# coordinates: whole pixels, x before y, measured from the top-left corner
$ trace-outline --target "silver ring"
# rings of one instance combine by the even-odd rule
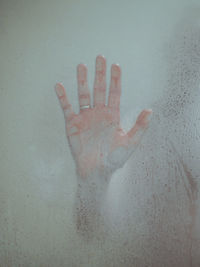
[[[85,109],[90,108],[90,105],[86,105],[84,106],[80,106],[81,111],[83,109]]]

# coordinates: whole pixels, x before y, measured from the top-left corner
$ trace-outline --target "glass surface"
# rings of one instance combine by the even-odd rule
[[[199,198],[200,180],[200,87],[200,5],[198,0],[140,1],[94,1],[90,0],[80,1],[23,1],[3,0],[0,4],[0,125],[1,129],[0,138],[0,267],[40,267],[74,266],[109,267],[148,267],[200,267],[200,202]],[[153,112],[148,129],[137,148],[122,168],[113,173],[105,199],[105,218],[104,235],[86,239],[78,233],[74,219],[74,206],[76,202],[77,180],[75,165],[66,137],[63,117],[54,90],[55,82],[62,82],[75,112],[79,112],[76,78],[76,67],[80,62],[88,65],[88,82],[91,94],[94,81],[95,57],[101,53],[107,58],[107,85],[110,80],[110,65],[119,62],[122,72],[122,90],[120,112],[122,127],[127,131],[131,128],[141,110],[151,108]]]

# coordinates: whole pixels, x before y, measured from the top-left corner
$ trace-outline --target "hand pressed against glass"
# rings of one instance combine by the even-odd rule
[[[108,102],[106,105],[106,61],[104,57],[100,55],[96,57],[96,69],[94,85],[93,101],[93,105],[92,107],[90,94],[87,81],[87,67],[80,63],[77,68],[78,91],[80,110],[79,114],[74,113],[65,92],[63,85],[59,83],[56,86],[56,92],[65,116],[66,127],[66,131],[70,147],[76,163],[78,173],[82,177],[87,177],[91,173],[97,171],[108,173],[112,173],[123,165],[127,160],[133,151],[135,147],[148,125],[148,117],[152,111],[150,110],[143,110],[139,115],[133,127],[126,133],[120,126],[120,107],[121,85],[121,70],[118,64],[113,64],[111,67],[111,75]]]

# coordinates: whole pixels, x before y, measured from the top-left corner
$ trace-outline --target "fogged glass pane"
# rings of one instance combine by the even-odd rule
[[[200,267],[200,203],[199,199],[200,159],[200,114],[199,110],[200,94],[200,5],[198,0],[142,1],[45,1],[4,1],[0,2],[0,53],[1,57],[0,102],[0,122],[1,128],[0,157],[0,266],[49,267],[65,266],[146,267]],[[140,121],[138,133],[132,128],[142,109],[153,109],[148,128],[143,131],[144,116]],[[64,109],[65,121],[54,88],[58,81],[64,85],[69,103],[63,102],[62,88],[58,93],[61,105]],[[83,64],[79,72],[79,86],[76,80],[78,63],[86,63],[88,71],[88,88],[86,87]],[[101,70],[104,63],[94,63],[97,55],[105,55],[107,68],[105,72]],[[83,114],[70,126],[71,106],[76,114]],[[82,139],[76,139],[82,128],[86,133]],[[112,63],[120,63],[121,73],[116,64],[111,70]],[[121,127],[124,132],[116,131],[116,125]],[[127,133],[132,139],[129,143],[125,137]],[[120,99],[120,78],[122,87]],[[97,165],[103,167],[96,170]]]

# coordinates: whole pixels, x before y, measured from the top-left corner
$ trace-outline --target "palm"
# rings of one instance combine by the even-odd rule
[[[98,56],[96,60],[96,73],[94,87],[94,107],[91,107],[90,95],[87,83],[87,70],[86,66],[82,64],[78,65],[77,71],[80,112],[79,114],[75,114],[72,110],[65,93],[65,89],[61,84],[57,84],[56,91],[63,109],[66,120],[66,131],[71,150],[78,167],[79,172],[83,173],[85,170],[90,171],[96,169],[113,169],[112,172],[122,164],[127,157],[122,153],[114,153],[121,148],[125,148],[126,154],[129,154],[136,142],[136,133],[143,133],[148,123],[147,118],[151,111],[149,110],[143,110],[139,116],[133,128],[127,133],[124,132],[120,126],[120,112],[119,112],[121,89],[121,71],[119,66],[115,64],[112,65],[111,72],[111,78],[108,102],[106,106],[106,62],[104,57]],[[114,168],[107,163],[113,161],[117,162]]]
[[[94,137],[98,138],[99,134],[100,134],[107,129],[116,128],[114,129],[119,128],[119,120],[116,119],[110,112],[108,107],[104,107],[98,108],[99,107],[95,107],[93,108],[89,108],[83,111],[79,114],[75,116],[74,117],[68,125],[66,125],[67,132],[69,137],[73,136],[78,134],[82,140],[83,141],[87,141],[82,139],[87,139],[87,136]],[[73,128],[76,132],[71,131]]]
[[[101,108],[96,107],[92,108],[89,108],[83,111],[78,115],[73,118],[66,128],[70,140],[73,138],[79,138],[82,147],[78,147],[79,151],[73,151],[76,153],[81,153],[85,151],[88,146],[93,142],[93,147],[89,148],[92,150],[96,146],[101,145],[102,142],[106,143],[110,146],[111,144],[109,141],[114,139],[114,136],[122,132],[122,128],[120,132],[119,120],[116,119],[110,111],[108,107],[103,107]],[[71,131],[72,128],[75,132]],[[104,139],[100,138],[103,137]]]

